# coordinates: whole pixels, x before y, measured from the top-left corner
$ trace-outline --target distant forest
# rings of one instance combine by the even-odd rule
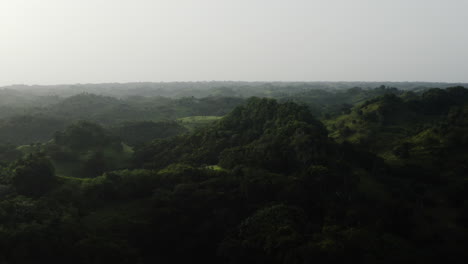
[[[182,82],[174,83],[86,84],[45,86],[16,85],[0,88],[0,263],[276,263],[280,264],[337,263],[465,263],[468,256],[468,90],[468,84],[427,83],[303,82]]]

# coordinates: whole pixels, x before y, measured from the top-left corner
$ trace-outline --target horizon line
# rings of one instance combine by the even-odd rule
[[[139,81],[117,82],[89,82],[65,83],[43,84],[31,84],[17,83],[2,85],[0,85],[0,88],[16,87],[20,86],[25,87],[33,87],[62,86],[69,85],[73,86],[88,85],[98,85],[115,84],[119,85],[132,84],[156,84],[193,83],[250,83],[254,84],[283,83],[296,83],[294,84],[303,83],[368,83],[416,83],[439,84],[468,84],[468,81],[363,81],[355,80],[345,81],[347,80],[339,81],[311,81],[313,80],[305,81],[284,81],[280,80],[270,81],[261,81],[263,80],[256,81],[234,80],[195,80],[193,81]]]

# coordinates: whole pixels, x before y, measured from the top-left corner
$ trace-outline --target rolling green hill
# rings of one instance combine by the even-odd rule
[[[85,94],[76,95],[61,102],[31,110],[35,114],[3,120],[0,132],[17,141],[0,147],[0,259],[8,263],[56,262],[65,263],[289,263],[439,263],[443,262],[458,263],[467,258],[468,236],[468,89],[461,87],[403,90],[389,87],[324,90],[312,89],[305,84],[283,85],[254,84],[260,88],[248,91],[269,97],[239,98],[247,87],[212,87],[202,92],[212,96],[172,98],[134,96],[122,98]],[[183,95],[189,92],[182,90],[167,93]],[[37,140],[24,143],[28,139],[36,132]],[[224,93],[235,97],[217,97]]]

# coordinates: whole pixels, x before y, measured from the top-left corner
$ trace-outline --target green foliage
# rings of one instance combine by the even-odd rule
[[[81,121],[68,127],[63,131],[55,133],[55,139],[45,144],[39,145],[34,149],[22,147],[23,152],[30,153],[41,151],[48,155],[56,168],[58,175],[62,176],[85,177],[95,177],[100,175],[106,171],[126,168],[133,152],[129,146],[122,143],[119,138],[114,135],[106,129],[97,124],[85,121]]]
[[[108,168],[105,158],[102,152],[94,152],[84,161],[82,170],[84,174],[88,177],[96,177],[100,175],[105,172]]]
[[[0,163],[4,162],[2,163],[12,162],[21,157],[22,155],[21,151],[17,150],[15,146],[13,145],[0,145]]]
[[[224,255],[234,263],[266,263],[266,261],[270,261],[274,263],[298,263],[294,259],[294,250],[305,241],[305,236],[307,232],[307,221],[305,213],[301,209],[282,205],[276,205],[269,207],[263,208],[244,220],[239,226],[237,231],[233,236],[228,238],[221,244],[220,253]]]
[[[82,182],[84,191],[88,198],[109,200],[122,199],[127,199],[151,196],[153,190],[158,182],[154,172],[145,170],[123,170],[119,171],[109,172],[93,179],[90,179]]]
[[[38,107],[35,111],[59,118],[69,114],[71,122],[88,115],[87,121],[76,122],[56,134],[52,141],[19,146],[9,145],[0,148],[0,263],[54,263],[188,263],[193,262],[216,263],[425,263],[456,262],[467,258],[468,180],[467,176],[468,90],[461,87],[404,91],[384,86],[374,89],[360,88],[327,90],[311,89],[310,84],[253,84],[237,88],[226,82],[223,86],[197,90],[198,95],[212,95],[205,98],[192,97],[190,90],[163,90],[159,92],[180,98],[144,97],[158,93],[149,89],[150,84],[137,84],[138,95],[120,98],[83,94],[66,99],[51,97],[41,102],[57,104],[46,108]],[[280,99],[219,97],[214,95],[257,95]],[[185,123],[205,123],[189,131],[182,127]],[[322,87],[345,85],[322,83]],[[90,107],[81,113],[75,113],[81,107]],[[114,92],[129,96],[131,92]]]
[[[194,130],[194,129],[202,127],[212,123],[222,118],[218,116],[191,116],[189,117],[185,117],[177,119],[178,122],[182,125],[189,130]]]
[[[81,151],[87,149],[91,149],[100,148],[111,145],[115,145],[117,148],[120,143],[117,139],[112,138],[111,136],[105,129],[98,125],[90,122],[84,121],[79,122],[66,128],[63,132],[59,132],[55,133],[54,138],[55,143],[58,145],[67,147],[74,151]]]
[[[35,154],[37,155],[31,155],[17,162],[16,161],[12,183],[18,194],[29,196],[40,196],[52,189],[56,182],[56,179],[53,166],[49,159],[41,155]]]
[[[64,128],[66,123],[64,120],[38,115],[18,115],[4,120],[0,120],[0,143],[18,145],[49,141],[55,132]]]
[[[185,162],[191,164],[218,164],[231,168],[239,164],[245,164],[257,162],[259,167],[273,165],[272,170],[284,171],[300,163],[304,164],[313,159],[319,163],[322,155],[327,151],[327,132],[321,123],[315,120],[305,106],[289,103],[280,104],[273,100],[266,99],[252,98],[244,106],[238,107],[231,113],[210,127],[201,129],[190,135],[177,137],[172,139],[156,141],[149,145],[138,150],[135,158],[140,162],[153,161],[147,166],[155,168],[162,168],[175,161]],[[253,163],[248,166],[258,166]]]

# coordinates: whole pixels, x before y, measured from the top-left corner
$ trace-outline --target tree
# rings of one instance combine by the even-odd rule
[[[305,213],[302,209],[281,204],[263,208],[259,210],[242,222],[239,226],[236,232],[225,238],[225,240],[220,244],[219,253],[231,261],[229,263],[300,263],[296,255],[296,250],[302,246],[305,241],[307,221]]]
[[[56,183],[54,168],[50,160],[42,154],[31,154],[26,158],[18,161],[14,170],[14,174],[12,183],[18,194],[29,196],[41,196],[50,190]]]
[[[86,177],[96,177],[100,175],[104,172],[106,171],[107,167],[106,161],[104,156],[102,152],[98,151],[96,152],[95,152],[84,162],[83,167],[83,171]]]

